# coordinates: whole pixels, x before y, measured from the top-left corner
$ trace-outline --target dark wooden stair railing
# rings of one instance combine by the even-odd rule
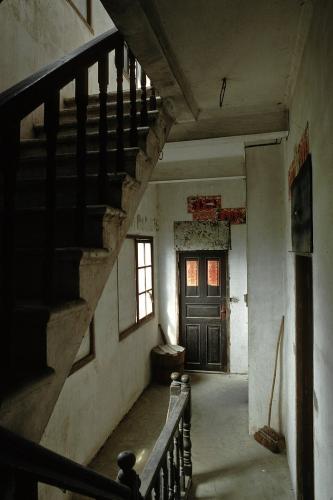
[[[6,500],[38,500],[38,482],[42,483],[100,500],[115,500],[124,499],[139,500],[143,499],[178,500],[188,498],[192,477],[191,446],[190,430],[191,426],[191,390],[189,376],[172,373],[169,408],[166,422],[144,468],[141,479],[134,469],[136,458],[133,452],[125,451],[118,455],[119,471],[116,482],[88,468],[78,464],[50,450],[0,427],[0,498]]]
[[[98,63],[99,105],[99,167],[98,171],[99,199],[100,204],[106,204],[107,172],[115,174],[123,169],[124,151],[124,117],[123,92],[124,40],[119,31],[112,29],[55,62],[48,65],[33,75],[0,94],[0,142],[1,152],[0,187],[3,192],[1,209],[2,221],[0,248],[1,254],[0,312],[5,333],[1,342],[2,350],[7,354],[2,358],[0,378],[0,398],[6,385],[11,363],[11,334],[14,310],[16,305],[15,286],[15,258],[16,246],[15,242],[17,179],[20,163],[20,135],[21,121],[40,106],[44,104],[44,130],[46,135],[45,186],[45,244],[43,274],[44,289],[43,296],[44,302],[49,305],[55,303],[55,272],[57,213],[57,155],[61,90],[71,82],[75,81],[75,96],[77,129],[76,144],[76,239],[78,246],[83,245],[87,202],[87,117],[88,95],[88,69]],[[116,160],[108,171],[108,140],[109,136],[107,111],[109,74],[109,57],[111,52],[115,52],[115,59],[117,79],[116,136]],[[136,63],[131,52],[130,62],[130,146],[137,146],[136,89]],[[147,98],[144,72],[142,73],[141,110],[141,124],[147,124]]]

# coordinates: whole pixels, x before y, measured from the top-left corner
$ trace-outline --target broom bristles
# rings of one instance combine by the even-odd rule
[[[284,436],[280,434],[270,427],[266,426],[258,430],[254,435],[255,440],[260,444],[268,449],[274,453],[279,453],[285,449],[285,440]]]

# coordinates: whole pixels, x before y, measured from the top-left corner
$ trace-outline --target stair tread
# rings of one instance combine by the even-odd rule
[[[117,92],[115,89],[114,91],[108,92],[107,97],[108,95],[108,100],[114,100],[116,103],[117,96]],[[65,106],[70,105],[74,102],[75,102],[75,98],[73,97],[69,97],[71,98],[65,98],[64,100],[64,104]],[[98,101],[99,99],[99,94],[97,93],[95,94],[90,94],[89,96],[89,100],[92,101]],[[123,90],[123,97],[129,101],[130,91],[129,89],[127,90]],[[146,87],[147,99],[148,101],[149,99],[152,87]],[[137,100],[141,98],[140,97],[141,89],[136,89],[137,95]],[[160,98],[156,95],[156,99]]]
[[[63,126],[68,127],[72,127],[70,126],[76,127],[77,123],[77,119],[70,119],[72,120],[61,121],[60,124],[60,128]],[[94,124],[98,125],[100,120],[98,116],[88,116],[86,123],[88,126],[92,124]],[[150,118],[158,116],[159,112],[158,110],[148,110],[147,114],[148,114],[149,119]],[[39,131],[44,128],[44,124],[42,123],[38,123],[34,125],[34,130]],[[107,117],[108,120],[116,120],[117,116],[114,114],[108,114]],[[127,113],[125,114],[124,115],[124,119],[130,119],[131,115]],[[140,117],[140,112],[137,112],[137,116]],[[72,108],[75,109],[77,108]]]
[[[105,205],[101,204],[102,205],[87,205],[86,210],[91,213],[101,214],[105,214],[117,216],[124,219],[127,215],[125,211],[119,208],[113,207],[109,205]],[[45,213],[46,209],[45,207],[17,207],[15,210],[18,216],[21,214],[34,214]],[[76,211],[78,207],[74,206],[70,207],[65,207],[59,206],[61,207],[57,207],[57,211],[61,211],[65,212]],[[0,215],[2,210],[0,208]]]
[[[23,165],[31,163],[40,163],[46,160],[46,156],[37,155],[39,156],[31,156],[23,157],[20,162],[20,165]],[[66,153],[57,153],[56,157],[58,161],[62,160],[71,161],[76,160],[76,153],[72,152],[68,152]],[[124,155],[129,156],[134,155],[140,151],[140,147],[124,147]],[[87,150],[87,159],[92,156],[99,157],[99,150]],[[109,149],[108,147],[107,152],[109,154],[116,154],[118,149],[113,148]],[[32,139],[35,140],[40,141],[40,139]]]
[[[46,144],[46,138],[34,138],[30,139],[24,139],[21,141],[21,145],[26,146],[42,144]],[[63,134],[59,133],[58,135],[57,142],[67,142],[76,141],[77,135],[72,133],[65,133]],[[148,126],[141,126],[136,128],[139,134],[143,134],[149,131],[150,127]],[[92,132],[87,132],[86,135],[87,139],[91,138],[95,138],[99,137],[99,131],[94,131]],[[108,136],[116,136],[117,132],[116,130],[108,130]],[[123,130],[124,134],[129,134],[131,130],[129,127]]]
[[[126,172],[118,172],[116,173],[107,173],[108,181],[116,183],[121,183],[127,178],[136,182],[138,182]],[[41,177],[33,177],[29,178],[29,177],[18,179],[17,182],[18,184],[29,183],[38,183],[41,181],[45,182],[45,176]],[[61,175],[57,176],[57,183],[73,181],[77,183],[77,176],[70,173],[71,174],[65,175]],[[86,173],[86,180],[93,179],[95,180],[99,178],[99,173]]]

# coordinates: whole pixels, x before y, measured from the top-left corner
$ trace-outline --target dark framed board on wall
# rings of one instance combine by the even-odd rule
[[[308,155],[305,161],[301,167],[291,186],[291,225],[292,251],[299,253],[313,253],[313,227],[312,174],[312,166],[311,155]]]

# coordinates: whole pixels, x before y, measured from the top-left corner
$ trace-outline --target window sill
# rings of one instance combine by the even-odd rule
[[[155,317],[155,316],[154,312],[144,318],[133,325],[129,327],[125,330],[119,333],[119,341],[121,341],[127,337],[132,333],[148,322]]]

